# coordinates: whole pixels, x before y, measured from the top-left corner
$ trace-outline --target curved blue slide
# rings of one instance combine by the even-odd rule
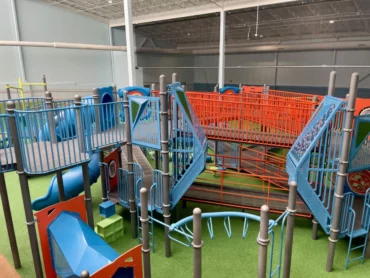
[[[84,190],[84,186],[82,170],[82,166],[77,166],[62,175],[63,179],[64,187],[65,199],[68,200],[77,196]],[[32,208],[37,211],[59,202],[58,188],[57,179],[55,175],[51,181],[46,195],[33,201],[32,204]],[[91,160],[88,165],[89,179],[90,185],[96,183],[100,175],[99,160],[99,154],[97,153],[92,156]]]

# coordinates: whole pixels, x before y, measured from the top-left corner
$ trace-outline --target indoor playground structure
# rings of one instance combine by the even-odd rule
[[[249,222],[259,222],[258,245],[258,277],[289,277],[292,259],[294,216],[313,217],[313,239],[319,224],[330,237],[327,270],[331,270],[334,258],[335,244],[338,238],[349,237],[349,243],[345,268],[354,260],[364,261],[370,226],[370,191],[365,171],[369,170],[369,122],[366,101],[356,99],[358,74],[353,74],[348,99],[334,98],[335,73],[331,73],[328,96],[323,97],[270,90],[267,86],[259,87],[221,88],[220,92],[210,93],[187,92],[173,73],[171,84],[166,84],[164,75],[159,78],[159,92],[153,88],[129,87],[116,90],[115,86],[94,89],[93,94],[82,98],[76,94],[73,100],[55,101],[44,82],[45,97],[11,99],[2,102],[8,113],[0,115],[2,140],[0,182],[10,244],[16,269],[21,266],[3,173],[16,170],[19,176],[36,277],[99,277],[151,277],[150,251],[156,251],[154,224],[164,228],[165,257],[171,257],[171,241],[194,249],[193,277],[201,277],[202,247],[202,218],[206,223],[210,239],[214,238],[213,219],[222,218],[227,237],[232,237],[231,218],[241,218],[243,222],[242,238],[247,237]],[[244,212],[231,211],[202,213],[199,208],[194,209],[193,215],[171,223],[171,213],[181,199],[245,209],[261,209],[260,216]],[[139,245],[121,255],[108,244],[121,238],[123,231],[122,217],[115,213],[115,204],[129,210],[131,236],[139,239]],[[44,196],[31,201],[28,177],[55,173]],[[101,220],[94,221],[90,186],[96,182],[101,177],[102,202],[99,207]],[[256,183],[253,189],[242,183],[235,186],[223,179],[229,175],[248,177],[262,181],[262,188]],[[350,256],[354,249],[361,249],[361,257]],[[154,169],[146,154],[154,152]],[[274,152],[283,148],[290,150],[285,156]],[[280,213],[276,220],[270,219],[269,212]],[[361,239],[360,245],[354,247],[352,242]],[[279,236],[274,236],[278,226],[280,230]]]

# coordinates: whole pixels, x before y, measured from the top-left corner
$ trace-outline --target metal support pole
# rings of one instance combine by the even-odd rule
[[[172,76],[172,83],[178,82],[177,81],[177,73],[173,73]]]
[[[7,83],[6,87],[6,91],[8,100],[12,99],[11,98],[11,94],[10,89],[8,86],[9,86]]]
[[[85,270],[81,272],[80,277],[81,278],[90,278],[90,275],[88,271],[86,270]]]
[[[63,180],[62,175],[62,171],[60,170],[56,172],[57,181],[58,189],[59,198],[60,202],[66,201],[65,200],[64,183]]]
[[[14,227],[12,217],[9,201],[4,174],[5,173],[0,173],[0,195],[2,203],[4,216],[6,224],[8,235],[10,245],[14,264],[14,267],[17,269],[21,268],[21,263],[19,255],[18,247],[16,239]]]
[[[104,161],[104,152],[102,151],[101,150],[99,154],[100,158],[100,167],[101,183],[102,197],[102,201],[104,202],[108,200],[107,197],[107,180],[105,168]]]
[[[117,150],[118,154],[118,165],[119,163],[118,167],[121,168],[123,167],[122,154],[122,148],[120,145]]]
[[[284,256],[283,278],[290,278],[291,262],[292,254],[293,240],[294,224],[295,220],[296,208],[297,186],[296,182],[293,181],[289,183],[289,194],[288,205],[287,209],[289,213],[287,217],[286,236]]]
[[[358,84],[359,77],[359,73],[353,73],[351,79],[349,97],[348,101],[347,114],[345,120],[345,125],[343,129],[343,140],[341,152],[340,163],[339,169],[337,175],[337,182],[335,195],[335,206],[332,215],[332,221],[330,231],[328,254],[326,267],[326,271],[330,272],[332,269],[334,259],[335,249],[339,231],[339,225],[343,196],[344,184],[347,178],[348,173],[347,173],[349,154],[350,149],[353,124],[353,119],[354,115]]]
[[[55,125],[54,115],[54,111],[50,111],[46,114],[48,114],[48,120],[49,126],[50,138],[52,143],[57,143],[57,139],[55,129],[56,123]],[[53,98],[51,92],[46,91],[45,94],[45,108],[49,110],[54,108],[53,105]]]
[[[89,172],[88,163],[84,163],[82,166],[83,178],[84,183],[85,199],[85,204],[87,216],[87,221],[89,226],[94,230],[93,206],[92,208],[92,198],[90,185]]]
[[[192,244],[193,248],[193,255],[194,273],[193,277],[196,278],[201,278],[202,276],[202,247],[203,243],[201,239],[202,232],[201,213],[202,215],[201,209],[197,208],[196,207],[193,211],[193,240]]]
[[[165,224],[170,225],[170,220],[171,214],[170,214],[169,191],[169,161],[168,126],[168,96],[165,85],[165,76],[161,74],[160,79],[160,105],[161,109],[160,113],[161,123],[161,150],[162,158],[163,196],[163,215]],[[171,244],[170,239],[168,236],[169,229],[165,226],[165,253],[166,257],[171,257]]]
[[[218,80],[219,88],[223,88],[224,86],[225,66],[225,12],[222,8],[222,10],[220,13],[220,32],[219,51],[219,63],[218,76]]]
[[[44,89],[45,94],[47,91],[47,86],[46,77],[44,74],[42,78],[42,83],[44,83],[43,87]]]
[[[119,125],[120,122],[119,117],[119,107],[116,103],[114,106],[115,106],[115,124],[118,125]],[[114,84],[113,89],[113,96],[115,104],[117,101],[118,103],[118,97],[117,88]]]
[[[128,96],[128,92],[124,90],[124,101],[125,119],[126,123],[125,127],[126,137],[127,157],[128,171],[129,196],[129,201],[131,221],[131,228],[132,238],[137,238],[137,217],[136,213],[135,194],[135,189],[133,171],[133,161],[132,140],[131,135],[130,118],[129,105]]]
[[[85,144],[85,139],[83,130],[81,110],[81,105],[82,103],[81,98],[79,95],[75,95],[74,100],[74,104],[77,109],[75,110],[76,116],[77,133],[79,145],[79,152],[83,153],[86,151]]]
[[[151,91],[154,91],[155,89],[155,83],[151,84]],[[153,93],[150,94],[153,96],[155,95],[152,95]]]
[[[27,175],[24,171],[23,161],[22,160],[21,149],[17,131],[16,122],[14,115],[14,113],[16,106],[14,101],[8,101],[6,106],[9,117],[9,127],[10,131],[16,159],[17,163],[17,171],[19,178],[25,214],[32,254],[36,278],[42,278],[43,274],[42,265],[40,256],[36,230],[35,225],[36,220],[34,218],[31,203],[31,199],[28,181]]]
[[[96,88],[94,88],[93,91],[93,98],[95,114],[95,115],[96,133],[101,133],[100,117],[100,113],[98,104],[100,104],[99,97],[98,89]]]
[[[260,224],[260,230],[257,238],[257,242],[259,245],[259,249],[258,270],[258,278],[266,278],[267,262],[268,247],[269,241],[268,235],[269,217],[269,208],[266,204],[261,207],[260,217],[261,215]]]
[[[140,191],[141,214],[140,218],[142,230],[142,246],[144,278],[150,278],[151,276],[150,252],[149,233],[149,226],[148,205],[148,198],[147,189],[143,187]]]
[[[317,240],[318,236],[318,224],[319,224],[316,218],[314,217],[313,216],[312,223],[312,240]]]
[[[330,76],[328,88],[328,96],[334,96],[335,89],[336,75],[336,71],[332,71],[330,74]]]
[[[129,86],[134,86],[136,81],[135,70],[135,65],[136,61],[135,56],[135,49],[134,40],[135,40],[134,36],[132,18],[132,1],[130,0],[125,0],[123,1],[124,5],[124,10],[125,30],[126,40],[127,54],[128,76],[128,80]]]

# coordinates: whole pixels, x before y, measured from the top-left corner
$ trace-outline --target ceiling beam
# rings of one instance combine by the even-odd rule
[[[137,16],[133,17],[133,24],[140,24],[168,20],[207,14],[217,13],[221,10],[220,6],[212,2],[208,4],[181,9],[169,11],[164,11],[159,13],[147,15]],[[255,0],[236,0],[232,1],[224,2],[224,10],[227,11],[256,7],[257,1]],[[296,0],[259,0],[258,4],[261,6],[277,4],[293,2],[299,2]],[[110,20],[110,27],[124,26],[124,19],[120,19],[116,20]],[[213,1],[217,3],[219,2],[222,3],[222,1]]]

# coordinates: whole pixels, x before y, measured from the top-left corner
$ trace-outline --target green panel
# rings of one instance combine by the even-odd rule
[[[178,94],[181,103],[184,109],[188,116],[190,121],[192,122],[192,119],[190,111],[188,105],[186,98],[185,93],[181,91],[177,91],[177,96]]]
[[[139,104],[133,101],[131,103],[131,117],[133,122],[135,122],[136,118],[137,117],[140,106]]]
[[[358,126],[358,132],[356,140],[356,148],[362,143],[365,138],[366,137],[367,137],[370,132],[370,122],[360,122]]]

